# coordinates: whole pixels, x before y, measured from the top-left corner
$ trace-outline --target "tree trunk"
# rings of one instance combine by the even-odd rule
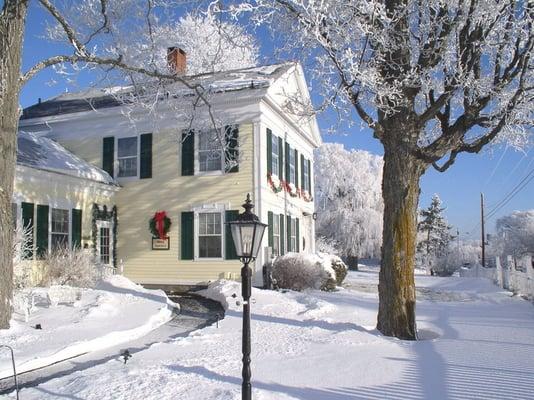
[[[0,329],[9,328],[13,289],[13,271],[12,246],[13,236],[11,210],[11,206],[16,159],[16,137],[19,115],[18,106],[20,82],[21,53],[27,7],[27,1],[15,0],[5,0],[0,18],[0,156],[0,278]]]
[[[415,291],[414,274],[417,228],[417,212],[419,193],[419,180],[424,171],[424,164],[418,160],[405,149],[404,143],[384,143],[384,162],[382,187],[384,203],[383,243],[381,253],[381,266],[379,278],[379,308],[377,329],[385,335],[411,340],[417,339],[415,315]],[[396,130],[404,130],[397,126]]]

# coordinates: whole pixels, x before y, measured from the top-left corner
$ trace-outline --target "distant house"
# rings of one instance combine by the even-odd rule
[[[202,75],[203,82],[212,88],[211,103],[225,119],[226,154],[214,150],[209,127],[202,131],[189,129],[188,118],[176,116],[176,110],[161,101],[158,120],[145,110],[137,110],[134,124],[125,111],[127,107],[103,90],[91,90],[83,93],[65,94],[25,109],[19,127],[19,153],[14,202],[18,210],[18,220],[24,223],[35,221],[36,252],[53,249],[59,240],[94,248],[100,262],[116,266],[120,261],[127,277],[141,284],[168,287],[183,285],[202,285],[222,277],[235,278],[241,266],[235,255],[232,238],[224,224],[239,213],[247,193],[251,194],[257,216],[269,225],[260,256],[256,263],[255,284],[261,284],[261,267],[269,257],[291,251],[314,252],[313,150],[321,144],[321,138],[315,118],[299,119],[284,110],[288,94],[306,100],[309,96],[302,69],[299,64],[287,63]],[[149,220],[162,210],[171,223],[163,243],[154,239],[155,233],[149,230]],[[24,142],[43,150],[25,150]]]

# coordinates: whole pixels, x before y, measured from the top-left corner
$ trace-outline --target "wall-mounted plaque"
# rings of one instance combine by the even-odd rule
[[[170,238],[168,237],[164,239],[156,238],[152,238],[152,250],[169,250],[170,248]]]

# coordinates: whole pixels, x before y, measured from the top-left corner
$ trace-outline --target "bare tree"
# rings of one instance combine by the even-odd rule
[[[534,38],[533,27],[534,2],[519,0],[380,0],[360,1],[330,0],[321,1],[299,0],[245,0],[231,4],[229,10],[235,17],[248,12],[256,25],[267,24],[279,33],[283,29],[287,34],[282,49],[303,59],[312,75],[312,82],[321,86],[324,102],[319,108],[331,107],[339,113],[341,119],[355,121],[355,112],[384,146],[383,190],[384,210],[382,261],[379,284],[380,301],[377,327],[385,335],[408,339],[416,339],[414,267],[420,178],[430,166],[439,171],[448,170],[461,152],[478,153],[491,141],[506,140],[514,146],[525,146],[529,141],[532,128],[534,87],[532,53]]]
[[[48,67],[54,67],[60,74],[70,68],[70,73],[85,70],[101,70],[100,78],[113,76],[118,77],[123,85],[131,85],[125,90],[118,91],[117,96],[126,103],[155,108],[155,104],[170,93],[187,91],[192,117],[200,108],[206,116],[211,127],[216,129],[221,145],[224,140],[224,130],[209,100],[210,92],[201,76],[193,77],[174,73],[158,59],[160,39],[158,32],[168,33],[172,31],[169,27],[175,24],[177,10],[185,11],[184,7],[193,3],[187,0],[87,0],[79,2],[62,2],[50,0],[4,0],[0,17],[0,231],[0,329],[10,327],[13,278],[12,250],[11,207],[16,156],[16,138],[19,115],[19,94],[22,87],[39,72]],[[70,50],[40,61],[25,71],[21,71],[21,59],[24,33],[28,8],[31,4],[43,8],[53,22],[42,35],[66,44]],[[247,47],[252,45],[250,40],[239,36],[245,33],[238,28],[205,14],[202,29],[211,29],[206,35],[218,34],[223,40],[217,41],[209,49],[212,60],[221,59],[222,52],[234,47],[240,47],[236,53],[242,56],[241,65],[254,62],[258,51]],[[209,72],[226,68],[224,62],[206,66],[208,58],[204,57],[203,62]],[[148,58],[132,57],[140,49]],[[204,2],[195,2],[197,7]]]

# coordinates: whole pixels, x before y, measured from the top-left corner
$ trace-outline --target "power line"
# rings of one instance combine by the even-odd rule
[[[532,169],[509,193],[488,212],[487,217],[488,219],[492,217],[514,197],[534,178],[534,169]]]

